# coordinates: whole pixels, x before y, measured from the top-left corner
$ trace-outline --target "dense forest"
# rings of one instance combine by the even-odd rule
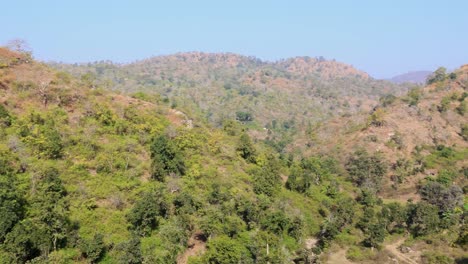
[[[430,76],[425,87],[401,85],[375,80],[347,65],[318,58],[297,58],[271,63],[231,54],[215,55],[193,53],[155,58],[127,65],[97,63],[86,65],[46,64],[35,61],[29,54],[0,48],[0,263],[360,263],[465,263],[468,237],[467,215],[468,135],[466,104],[468,93],[468,65],[448,74],[442,67]]]

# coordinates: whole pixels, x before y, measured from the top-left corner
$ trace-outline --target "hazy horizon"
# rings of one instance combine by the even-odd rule
[[[216,53],[227,52],[256,57],[268,61],[300,56],[323,57],[352,65],[376,78],[388,78],[411,71],[432,71],[441,66],[454,69],[468,62],[468,54],[464,51],[468,43],[468,38],[465,34],[468,18],[464,13],[468,5],[463,1],[448,1],[443,3],[434,1],[394,1],[390,3],[336,1],[312,3],[308,1],[296,1],[288,4],[277,1],[269,1],[222,3],[214,1],[188,2],[181,1],[168,3],[148,1],[127,2],[113,1],[68,3],[53,1],[35,2],[8,2],[3,5],[4,13],[0,20],[6,26],[0,34],[0,44],[16,38],[25,39],[33,50],[34,55],[38,60],[76,63],[109,60],[121,63],[126,63],[154,56],[193,51]]]

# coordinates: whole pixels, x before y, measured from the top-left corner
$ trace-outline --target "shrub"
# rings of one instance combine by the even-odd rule
[[[279,173],[279,163],[275,156],[269,156],[265,164],[260,168],[253,171],[253,181],[254,192],[258,194],[264,194],[270,196],[275,195],[281,186],[281,179]]]
[[[256,152],[255,148],[252,143],[249,136],[245,133],[243,133],[240,138],[238,143],[236,149],[240,156],[248,162],[253,163],[257,162],[256,161]]]
[[[133,230],[139,235],[146,236],[150,234],[152,230],[158,226],[160,216],[161,217],[165,217],[167,213],[167,209],[168,207],[165,201],[165,196],[162,189],[158,189],[143,194],[140,200],[138,201],[127,215],[128,222],[132,225],[131,228]]]
[[[349,158],[346,164],[346,168],[352,179],[358,186],[363,187],[370,189],[379,190],[383,176],[387,173],[387,166],[379,153],[373,155],[369,155],[366,150],[358,150]]]
[[[101,234],[95,234],[93,238],[89,240],[85,239],[80,240],[79,245],[79,247],[82,253],[82,255],[92,263],[98,262],[102,257],[105,253],[106,247],[103,240],[103,235]]]
[[[379,127],[384,125],[385,124],[384,117],[385,112],[384,111],[382,108],[377,108],[370,116],[368,122],[369,125]]]
[[[238,111],[237,113],[236,111],[236,120],[243,122],[248,122],[253,121],[253,117],[251,113],[242,111]]]
[[[447,77],[446,70],[447,69],[443,67],[439,67],[434,73],[429,76],[426,82],[429,85],[434,83],[444,81]]]
[[[426,202],[420,202],[416,204],[410,204],[408,210],[408,220],[407,224],[410,231],[414,236],[422,236],[430,234],[436,232],[438,229],[440,221],[439,216],[439,208]]]
[[[185,172],[185,164],[180,151],[177,147],[176,144],[165,135],[161,135],[156,137],[155,137],[150,147],[151,156],[152,160],[152,178],[163,182],[165,176],[170,173],[174,173],[182,176]]]
[[[242,263],[253,263],[253,261],[250,253],[246,247],[237,241],[230,238],[226,236],[219,236],[208,243],[206,252],[204,258],[206,261],[205,263],[233,264]]]
[[[9,126],[11,125],[12,119],[12,118],[9,113],[6,109],[1,103],[0,106],[0,125]]]

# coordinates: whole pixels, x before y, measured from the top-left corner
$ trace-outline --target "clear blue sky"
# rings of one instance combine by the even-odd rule
[[[468,0],[433,0],[369,0],[315,1],[311,0],[257,1],[253,0],[211,1],[196,0],[192,1],[155,1],[129,0],[125,1],[83,0],[68,1],[34,0],[6,0],[1,3],[0,20],[0,44],[14,38],[22,38],[28,41],[37,59],[70,62],[81,62],[108,59],[120,62],[127,62],[151,56],[185,51],[230,52],[256,56],[262,59],[271,60],[295,56],[322,56],[351,64],[377,78],[387,77],[413,70],[432,70],[441,65],[452,69],[468,62]]]

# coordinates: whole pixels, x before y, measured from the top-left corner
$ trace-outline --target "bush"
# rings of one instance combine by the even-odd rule
[[[385,107],[393,104],[397,99],[397,97],[395,95],[391,94],[387,95],[386,95],[380,98],[379,101],[383,107]]]
[[[103,235],[101,234],[95,234],[92,240],[82,239],[79,243],[79,247],[82,253],[82,255],[92,263],[98,262],[102,257],[105,253],[106,247],[103,240]]]
[[[170,173],[174,173],[182,176],[185,172],[185,164],[183,159],[181,151],[177,148],[176,144],[165,135],[162,135],[155,137],[150,147],[151,156],[152,160],[152,178],[163,182],[165,176]]]
[[[6,109],[1,103],[0,105],[0,125],[2,125],[7,126],[7,127],[11,125],[12,119],[9,113]]]
[[[442,184],[438,182],[429,182],[420,189],[420,193],[423,200],[429,203],[438,207],[441,212],[447,212],[452,211],[455,207],[463,205],[463,193],[462,189],[458,186],[454,185],[447,187]]]
[[[258,194],[264,194],[268,196],[272,196],[276,194],[279,190],[281,186],[281,180],[279,172],[279,161],[273,156],[269,156],[265,164],[260,168],[253,171],[253,182],[254,192]]]
[[[454,263],[454,260],[451,258],[438,252],[425,252],[422,256],[422,262],[425,264],[450,264]]]
[[[379,127],[384,125],[385,124],[384,117],[385,112],[384,111],[382,108],[377,108],[370,116],[368,122],[369,125]]]
[[[153,229],[157,228],[159,221],[159,217],[165,217],[167,213],[167,205],[165,201],[165,196],[162,189],[154,190],[150,192],[144,193],[141,198],[134,206],[128,214],[127,219],[132,226],[131,229],[135,231],[138,235],[146,236],[150,234]]]
[[[251,263],[253,262],[250,252],[241,243],[226,236],[219,236],[208,243],[207,247],[207,251],[204,256],[205,262],[203,263],[226,264]]]
[[[464,124],[461,128],[461,130],[460,134],[466,142],[467,140],[468,142],[468,124]]]
[[[434,73],[429,76],[426,82],[429,85],[434,83],[439,82],[446,80],[447,76],[446,72],[446,68],[442,67],[439,67]]]
[[[368,189],[379,190],[381,185],[382,180],[387,171],[387,166],[379,153],[373,155],[369,155],[366,150],[358,150],[349,158],[346,164],[346,168],[352,179],[358,186],[368,188]]]
[[[240,138],[238,143],[236,149],[240,156],[248,162],[253,163],[257,162],[256,161],[256,152],[255,148],[252,143],[249,136],[245,133],[243,133]]]
[[[247,112],[239,111],[237,112],[236,113],[236,120],[243,122],[248,122],[253,121],[253,117],[251,113]]]
[[[143,258],[140,247],[140,240],[138,237],[134,237],[129,240],[116,245],[115,250],[118,254],[118,263],[127,264],[140,264],[143,262]]]
[[[414,236],[422,236],[434,233],[438,230],[439,225],[440,221],[439,216],[439,209],[437,206],[424,202],[420,202],[416,204],[410,204],[408,210],[408,222],[407,224],[410,231]]]

